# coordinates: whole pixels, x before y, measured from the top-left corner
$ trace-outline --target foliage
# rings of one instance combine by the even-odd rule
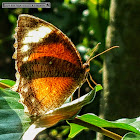
[[[140,117],[132,119],[121,119],[114,121],[109,121],[102,119],[97,116],[93,114],[85,114],[81,116],[76,117],[79,119],[90,124],[100,127],[107,128],[118,128],[128,130],[133,132],[139,134],[138,137],[140,134]],[[70,123],[71,129],[69,136],[70,137],[74,137],[76,134],[85,129],[87,129],[87,128],[83,126],[79,126],[78,124]],[[134,139],[134,136],[133,137]]]
[[[58,122],[58,121],[71,118],[72,117],[86,104],[91,102],[95,96],[94,92],[90,92],[89,94],[85,95],[74,101],[66,104],[58,109],[56,109],[52,112],[42,116],[35,121],[36,122],[31,122],[31,121],[30,117],[25,114],[24,111],[24,107],[18,102],[19,98],[19,97],[18,93],[15,92],[9,89],[10,88],[3,89],[1,86],[0,95],[0,99],[1,103],[0,106],[0,110],[1,118],[0,116],[1,125],[0,127],[2,131],[1,130],[0,139],[8,138],[6,139],[13,139],[17,140],[22,137],[22,136],[25,132],[30,126],[30,122],[32,124],[31,127],[32,129],[32,126],[36,125],[36,127],[43,127],[47,128],[52,126]],[[1,85],[7,83],[7,86],[8,88],[11,83],[12,81],[10,80],[0,80]],[[97,86],[96,89],[97,92],[103,88],[101,86]],[[40,129],[37,128],[38,131],[40,132]],[[30,133],[28,134],[31,134],[31,132],[29,131]]]
[[[121,138],[125,140],[129,140],[133,138],[133,140],[135,140],[139,139],[140,135],[140,117],[132,119],[122,119],[115,121],[109,121],[102,119],[97,116],[93,114],[85,114],[81,116],[75,116],[75,112],[76,113],[85,105],[94,100],[95,94],[93,91],[81,97],[80,98],[69,103],[64,104],[64,106],[54,110],[54,111],[43,116],[33,122],[34,121],[31,121],[30,117],[25,114],[23,106],[18,102],[19,98],[19,95],[15,92],[14,92],[9,89],[3,89],[1,86],[0,93],[0,102],[1,100],[0,109],[0,125],[1,130],[0,133],[0,139],[9,139],[18,140],[22,138],[23,139],[33,139],[38,133],[46,128],[48,128],[57,123],[58,121],[70,119],[67,123],[71,126],[69,137],[73,138],[76,135],[83,130],[89,128],[93,130],[98,131],[108,136],[117,140],[121,140],[118,138]],[[134,133],[130,133],[126,134],[123,138],[121,136],[117,136],[117,134],[111,132],[108,133],[104,128],[108,128],[119,128],[127,130],[132,132]],[[12,80],[0,80],[1,85],[7,83],[7,88],[11,84]],[[103,88],[99,85],[95,87],[95,93]],[[109,135],[111,133],[113,136]],[[79,122],[80,119],[80,124]]]
[[[13,61],[11,57],[14,51],[13,46],[14,40],[13,36],[16,25],[17,18],[19,14],[27,13],[41,18],[53,24],[59,28],[73,41],[81,55],[83,62],[85,62],[90,55],[95,46],[98,42],[102,43],[98,51],[101,52],[105,47],[106,28],[107,28],[109,17],[109,6],[110,0],[68,0],[60,1],[52,0],[51,3],[51,9],[0,9],[1,20],[0,27],[0,77],[15,80],[14,59]],[[0,94],[0,134],[1,132],[0,139],[11,139],[15,140],[20,138],[25,131],[29,128],[31,120],[25,113],[24,115],[23,106],[18,102],[19,98],[19,95],[9,89],[1,89],[3,88],[12,86],[14,83],[14,81],[4,80],[0,80],[0,87],[1,85]],[[92,126],[93,124],[99,127],[111,127],[124,129],[134,132],[132,133],[128,133],[122,138],[125,140],[129,140],[133,139],[135,140],[140,139],[139,132],[139,118],[131,119],[123,119],[111,122],[102,119],[93,114],[93,113],[98,114],[99,100],[99,95],[97,95],[97,99],[92,103],[82,109],[80,115],[91,111],[92,114],[86,114],[77,117],[84,122],[89,122]],[[97,83],[102,83],[102,64],[103,56],[102,56],[91,62],[90,70],[92,75],[96,75],[94,78]],[[75,123],[69,123],[71,127],[70,133],[69,137],[73,137],[81,131],[86,129],[89,132],[85,126],[79,125]],[[57,127],[50,129],[51,133],[56,132],[61,126],[62,130],[61,132],[61,137],[67,135],[69,128],[67,127],[62,127],[63,123],[59,128]],[[81,93],[85,95],[87,88],[86,83],[81,89]],[[34,0],[37,2],[41,2],[41,0]],[[90,123],[88,120],[91,118]],[[95,136],[91,137],[92,140]],[[18,0],[19,3],[22,0]],[[30,0],[26,0],[27,3]],[[82,140],[82,137],[79,138]]]
[[[18,93],[14,92],[8,88],[6,89],[1,88],[0,91],[0,131],[0,138],[1,140],[8,139],[15,140],[20,138],[27,128],[29,126],[30,120],[24,112],[24,109],[22,105],[18,102],[19,98],[19,97]],[[1,86],[3,82],[5,84],[7,84],[7,86],[12,85],[11,83],[14,83],[14,81],[8,80],[0,80]]]
[[[123,140],[140,140],[140,135],[138,135],[134,133],[130,132],[131,133],[127,133],[123,138]]]

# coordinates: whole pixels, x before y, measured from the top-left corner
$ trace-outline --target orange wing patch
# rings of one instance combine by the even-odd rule
[[[32,103],[30,107],[31,108],[28,108],[30,114],[34,114],[36,111],[37,114],[41,114],[46,112],[47,111],[52,110],[56,108],[61,106],[71,94],[72,93],[74,92],[76,87],[78,87],[78,85],[74,80],[73,78],[67,77],[49,77],[45,78],[41,78],[32,80],[31,84],[32,90],[33,90],[35,95],[36,101],[38,101],[38,103],[35,103],[35,104],[39,104],[38,106],[34,106],[34,100],[35,102],[35,100],[31,98]],[[41,105],[41,109],[40,107]],[[35,112],[34,111],[35,109]]]
[[[28,60],[29,61],[40,58],[40,57],[49,56],[53,56],[53,57],[61,59],[66,60],[78,66],[79,68],[80,66],[77,60],[78,60],[76,55],[75,57],[63,44],[59,43],[53,43],[55,44],[50,44],[42,46],[37,47],[34,51],[35,52],[31,54]]]

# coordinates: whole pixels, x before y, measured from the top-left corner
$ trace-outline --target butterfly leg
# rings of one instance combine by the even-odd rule
[[[80,90],[81,86],[79,86],[78,91],[78,98],[80,98]],[[71,96],[71,101],[73,101],[73,93]]]
[[[80,90],[81,86],[79,86],[78,91],[78,98],[80,98]]]
[[[71,96],[71,101],[73,101],[73,93]]]
[[[86,76],[86,81],[88,82],[89,88],[90,86],[93,91],[94,89],[91,85],[88,78]]]
[[[90,77],[90,79],[96,86],[97,84],[93,79],[90,73],[88,73]]]

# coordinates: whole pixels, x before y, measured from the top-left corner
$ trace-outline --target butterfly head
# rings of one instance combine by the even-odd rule
[[[85,73],[88,73],[90,70],[90,63],[87,63],[87,62],[83,64],[83,67],[85,71]]]
[[[93,80],[93,79],[90,73],[90,62],[95,58],[101,55],[102,54],[103,54],[112,49],[120,47],[118,46],[114,46],[100,53],[93,57],[92,58],[93,53],[98,47],[100,43],[98,43],[95,48],[91,54],[89,58],[86,62],[86,63],[83,64],[83,68],[85,72],[85,78],[91,88],[94,89],[91,85],[89,79],[88,81],[88,76],[89,76],[91,81],[96,85],[98,84]]]

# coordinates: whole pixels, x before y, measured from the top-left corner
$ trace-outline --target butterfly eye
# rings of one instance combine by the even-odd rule
[[[84,63],[83,66],[83,67],[87,73],[88,72],[90,71],[90,65],[88,63]]]

